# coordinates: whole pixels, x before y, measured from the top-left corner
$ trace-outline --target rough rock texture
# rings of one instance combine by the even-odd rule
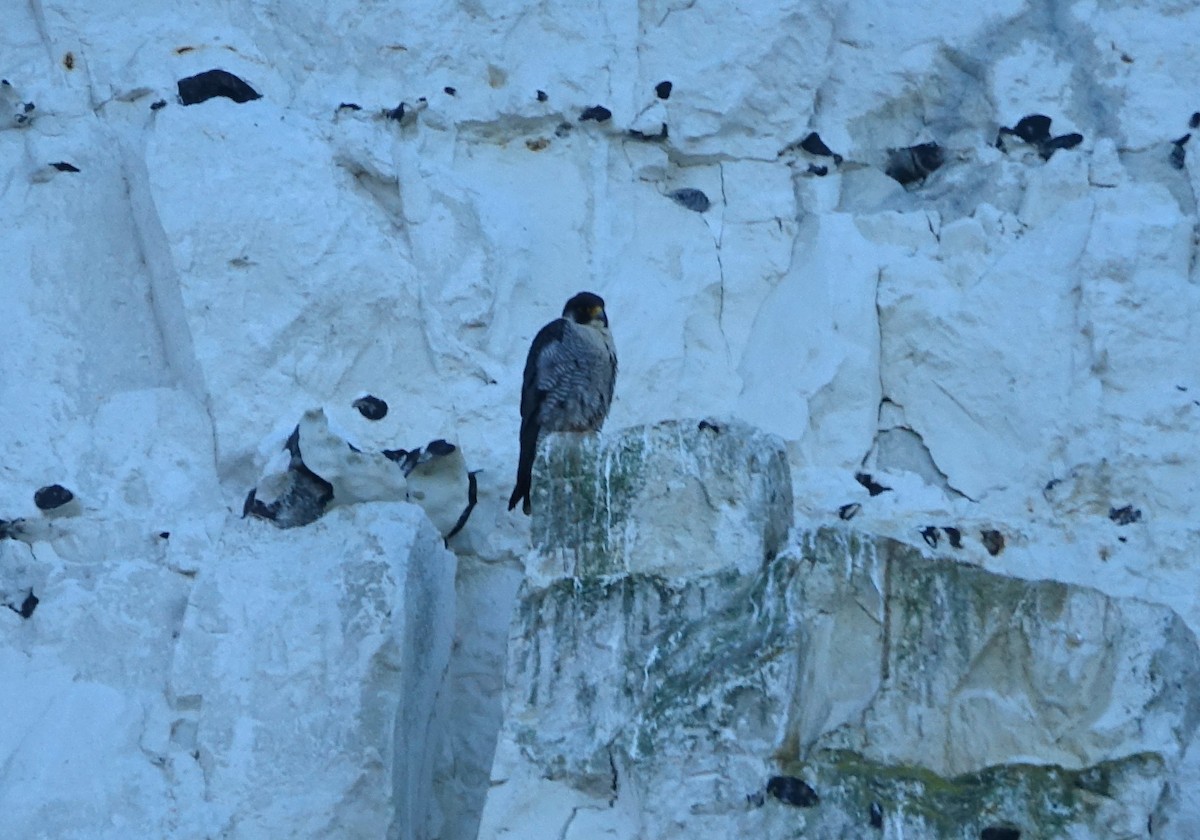
[[[441,819],[431,794],[433,759],[444,742],[433,709],[444,682],[453,634],[455,561],[419,507],[374,503],[337,509],[311,527],[282,532],[259,520],[229,520],[211,543],[172,536],[149,537],[157,547],[151,560],[129,561],[139,546],[113,544],[113,528],[94,519],[47,542],[0,541],[5,589],[33,587],[43,604],[28,620],[2,609],[5,717],[0,739],[7,747],[0,775],[0,800],[10,836],[36,838],[200,837],[257,838],[265,836],[419,838],[435,836]]]
[[[533,542],[541,550],[525,564],[530,576],[598,576],[631,572],[668,576],[729,567],[744,571],[757,569],[763,559],[777,553],[785,541],[792,517],[791,479],[782,442],[738,422],[684,420],[633,428],[611,436],[560,434],[548,436],[540,480],[534,484]]]
[[[1140,838],[1169,802],[1166,787],[1200,720],[1200,646],[1183,621],[1168,608],[1049,581],[1018,581],[948,560],[927,559],[894,541],[844,529],[808,531],[786,550],[777,542],[742,567],[712,545],[716,528],[740,529],[749,542],[776,531],[787,470],[745,471],[746,460],[783,464],[779,444],[739,426],[724,426],[715,458],[712,431],[678,423],[633,430],[599,444],[560,437],[549,446],[534,481],[554,485],[561,510],[582,499],[582,527],[538,530],[531,566],[545,570],[566,554],[577,562],[522,587],[512,634],[505,715],[480,837],[863,837],[874,817],[884,837],[979,837],[986,828],[1015,828],[1027,836]],[[687,524],[644,502],[648,489],[687,486],[703,472],[703,487],[741,490],[684,499]],[[607,565],[591,561],[593,528],[613,510],[611,533],[636,533],[639,540],[606,546]],[[697,561],[667,568],[654,561],[663,554]]]
[[[1020,579],[1049,579],[1172,607],[1193,631],[1199,629],[1196,429],[1200,408],[1200,286],[1195,253],[1200,10],[1177,0],[1135,3],[921,0],[892,6],[859,0],[735,4],[711,0],[539,5],[520,0],[378,2],[29,0],[3,9],[0,42],[0,293],[0,529],[131,580],[157,569],[163,555],[214,556],[226,524],[307,408],[319,406],[366,451],[444,438],[462,447],[478,477],[478,509],[450,545],[459,557],[457,640],[442,709],[452,740],[434,767],[449,840],[473,838],[499,724],[504,634],[530,541],[529,520],[503,511],[516,461],[520,370],[530,339],[570,295],[587,287],[607,299],[622,366],[608,430],[676,417],[733,416],[785,441],[797,520],[808,530],[847,518],[859,532]],[[91,741],[89,723],[73,717],[57,739],[21,753],[24,774],[76,782],[56,761],[79,743],[97,744],[90,790],[118,790],[139,775],[120,726]],[[6,633],[54,637],[55,600],[19,579],[19,564],[0,569]],[[1174,802],[1154,836],[1200,837],[1200,750],[1190,751],[1173,780]],[[160,628],[131,618],[125,635],[79,633],[60,654],[115,669]],[[90,596],[97,624],[123,617],[125,591],[98,574]],[[1,766],[35,727],[40,707],[19,704],[0,744]],[[33,493],[53,483],[71,489],[76,507],[60,520],[39,514]],[[20,644],[4,635],[0,685],[19,684],[45,664],[9,656]],[[149,781],[128,798],[156,826],[175,806]],[[218,79],[225,95],[182,106],[179,82]],[[368,421],[352,404],[367,392],[389,404],[386,417]],[[193,580],[167,577],[152,598],[187,599]],[[165,639],[146,666],[165,674],[173,646]]]

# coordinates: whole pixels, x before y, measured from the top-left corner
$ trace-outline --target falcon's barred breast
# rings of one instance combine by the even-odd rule
[[[546,432],[587,432],[600,430],[611,406],[617,369],[616,353],[602,299],[591,292],[581,292],[567,301],[561,317],[543,327],[534,339],[526,361],[521,401],[520,453],[516,485],[507,506],[510,511],[521,501],[524,513],[530,513],[531,474],[539,437]]]

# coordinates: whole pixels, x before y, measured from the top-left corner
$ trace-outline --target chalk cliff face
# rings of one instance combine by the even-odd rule
[[[1064,830],[1130,833],[1150,814],[1156,837],[1200,834],[1193,705],[1200,395],[1200,296],[1195,256],[1200,10],[1183,3],[876,4],[522,3],[91,2],[33,1],[5,11],[0,32],[0,284],[4,303],[0,364],[0,647],[0,797],[10,830],[27,837],[377,836],[463,838],[535,824],[590,837],[593,819],[615,832],[726,829],[858,831],[870,780],[887,777],[904,795],[876,791],[883,831],[926,831],[896,801],[935,802],[957,789],[1048,791]],[[533,522],[503,510],[515,465],[520,366],[534,332],[582,288],[605,296],[622,364],[605,449],[632,483],[585,507],[596,449],[551,448]],[[317,521],[286,530],[242,513],[249,490],[290,469],[289,434],[320,409],[327,458],[357,501],[322,500]],[[473,470],[478,503],[445,552],[439,543],[468,505],[467,487],[388,474],[376,489],[352,465],[442,440],[454,445],[455,476]],[[529,671],[532,650],[559,656],[574,643],[605,650],[605,691],[568,702],[566,685]],[[946,832],[1049,824],[1030,797],[984,800]],[[747,674],[744,701],[660,688],[691,673],[726,673],[725,693]],[[658,628],[688,626],[698,642],[652,658]],[[555,740],[555,726],[592,715],[605,725]],[[714,416],[724,432],[653,423]],[[354,407],[366,394],[387,402],[386,413]],[[289,806],[299,778],[313,810]],[[725,654],[699,641],[719,631]]]
[[[1057,582],[1016,580],[946,559],[929,560],[895,541],[836,526],[802,532],[785,548],[776,538],[791,512],[783,443],[735,424],[704,422],[633,429],[604,441],[553,442],[543,472],[545,514],[534,514],[534,548],[510,638],[505,714],[480,837],[787,837],[1144,837],[1157,822],[1160,833],[1174,808],[1167,788],[1200,720],[1200,649],[1186,624],[1169,608]],[[687,509],[686,518],[662,515],[665,503]],[[741,538],[743,551],[728,550],[730,532]],[[687,556],[686,566],[659,560]]]

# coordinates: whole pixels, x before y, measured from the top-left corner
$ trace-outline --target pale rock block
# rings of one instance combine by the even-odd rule
[[[860,837],[874,824],[884,837],[977,837],[988,827],[1015,827],[1029,835],[1135,838],[1161,810],[1165,788],[1194,732],[1200,711],[1200,654],[1194,636],[1170,609],[1057,583],[1018,581],[959,564],[924,558],[908,547],[851,531],[818,530],[758,570],[705,567],[667,577],[645,571],[594,567],[577,577],[527,580],[512,629],[505,717],[479,837],[572,836],[585,825],[601,837],[785,836]]]
[[[280,836],[422,839],[435,836],[440,818],[432,801],[431,776],[440,733],[429,725],[447,666],[454,629],[454,560],[419,508],[402,504],[369,503],[336,509],[310,527],[281,531],[251,519],[231,524],[191,593],[170,681],[180,752],[194,754],[204,774],[204,805],[211,821],[232,838]]]
[[[534,470],[532,532],[535,550],[528,572],[536,577],[553,578],[628,573],[691,576],[701,570],[736,569],[748,574],[781,549],[791,522],[791,483],[785,450],[779,440],[737,421],[672,421],[624,430],[616,435],[580,436],[568,433],[548,436]]]

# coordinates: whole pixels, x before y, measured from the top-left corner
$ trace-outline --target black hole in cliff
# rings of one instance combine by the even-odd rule
[[[34,504],[42,511],[55,509],[70,502],[74,497],[71,491],[58,484],[54,484],[38,489],[34,494]]]
[[[985,548],[991,556],[996,556],[1005,548],[1005,540],[1002,534],[998,530],[990,529],[981,531],[981,540]]]
[[[881,805],[878,801],[873,801],[870,806],[869,815],[870,827],[877,829],[883,829],[883,810]]]
[[[1020,830],[1012,827],[1002,826],[991,826],[983,829],[980,834],[980,840],[1020,840],[1021,834]]]
[[[1142,512],[1131,505],[1127,505],[1120,508],[1110,508],[1108,517],[1119,526],[1123,526],[1139,522],[1142,518]]]
[[[664,80],[655,86],[655,91],[656,95],[659,99],[666,100],[670,98],[673,86],[672,82]]]
[[[832,151],[819,136],[818,132],[811,132],[800,142],[800,148],[809,153],[814,155],[821,156],[832,157],[836,164],[840,164],[843,160],[842,156]]]
[[[961,533],[960,529],[954,527],[944,526],[942,530],[943,530],[947,537],[951,546],[956,549],[962,549]]]
[[[177,82],[179,96],[183,105],[198,104],[215,97],[224,97],[239,103],[243,103],[261,98],[260,94],[239,77],[225,70],[215,69],[182,79]]]
[[[444,93],[451,96],[455,96],[457,92],[455,87],[449,86],[445,86],[443,89]]]
[[[669,193],[669,197],[677,203],[689,210],[699,213],[704,213],[710,208],[711,202],[703,191],[693,188],[682,188]]]
[[[1189,128],[1196,128],[1200,127],[1200,112],[1194,112],[1189,120]]]
[[[943,149],[936,143],[930,142],[903,148],[890,150],[887,165],[885,170],[886,174],[905,186],[922,181],[930,174],[942,166],[945,159]]]
[[[352,403],[352,407],[356,408],[364,418],[373,421],[379,420],[386,416],[388,409],[387,403],[383,400],[370,395],[366,395],[356,400]]]
[[[939,541],[938,529],[933,526],[927,526],[920,531],[923,540],[932,548],[936,548]]]
[[[454,452],[456,447],[443,439],[436,439],[428,443],[425,449],[431,456],[442,457],[450,454]]]
[[[872,497],[891,490],[892,488],[882,485],[875,481],[870,474],[861,472],[855,474],[855,478],[862,486],[866,488]]]
[[[839,518],[843,520],[849,520],[851,519],[860,512],[862,506],[858,503],[848,503],[839,507],[838,512]]]
[[[548,97],[545,91],[539,89],[536,92],[536,97],[537,101],[542,102],[547,101]]]
[[[69,162],[62,161],[49,164],[55,169],[62,172],[79,173],[81,170]]]
[[[1028,143],[1035,144],[1040,143],[1050,138],[1050,127],[1053,121],[1050,117],[1039,114],[1033,114],[1022,118],[1011,131],[1016,136]]]
[[[769,780],[766,789],[767,794],[786,804],[797,807],[812,807],[818,805],[820,800],[815,790],[803,780],[793,776],[775,776]]]
[[[1070,149],[1080,144],[1083,140],[1083,135],[1076,133],[1068,133],[1051,139],[1041,144],[1039,148],[1039,156],[1046,160],[1050,158],[1057,149]]]
[[[1191,134],[1186,134],[1172,142],[1172,148],[1169,157],[1169,161],[1173,168],[1180,170],[1184,169],[1186,158],[1186,145],[1190,139]]]
[[[582,121],[594,120],[598,122],[604,122],[612,118],[612,112],[604,106],[597,105],[588,108],[582,112],[579,119]]]
[[[30,619],[40,601],[31,590],[22,603],[19,608],[9,605],[10,608],[24,619]]]

